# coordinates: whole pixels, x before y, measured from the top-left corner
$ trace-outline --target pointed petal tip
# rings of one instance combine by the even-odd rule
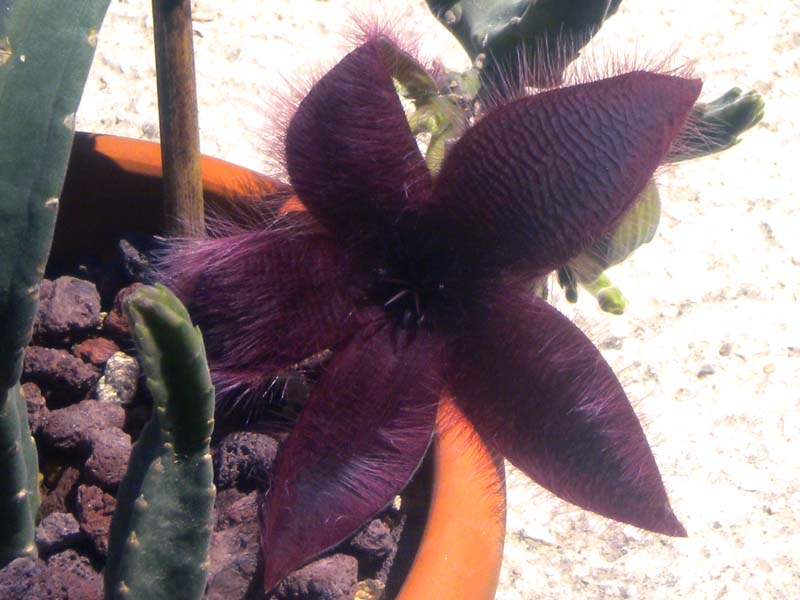
[[[703,85],[703,80],[699,78],[648,72],[643,72],[651,78],[648,84],[651,88],[653,93],[662,100],[664,108],[673,110],[680,118],[682,124],[701,93]]]
[[[686,536],[685,530],[672,512],[659,470],[637,417],[615,375],[594,346],[567,318],[542,301],[508,289],[488,292],[486,304],[490,309],[486,324],[475,328],[473,336],[452,345],[451,364],[459,367],[447,376],[460,407],[473,423],[478,432],[518,468],[560,498],[603,516],[663,535]]]
[[[680,522],[676,521],[676,528],[672,532],[668,532],[667,535],[671,535],[672,537],[676,537],[687,538],[688,536],[687,530],[685,528]]]
[[[661,522],[660,527],[655,532],[674,537],[680,537],[684,538],[688,537],[688,533],[682,523],[678,519],[669,505],[665,506],[665,514]]]
[[[677,518],[668,502],[662,502],[658,508],[648,513],[642,512],[638,512],[638,514],[609,514],[597,513],[609,518],[633,525],[639,528],[654,533],[674,537],[688,537],[687,531],[681,522]]]
[[[277,565],[272,563],[264,565],[263,582],[263,588],[265,593],[265,597],[269,597],[270,592],[272,592],[287,574],[290,572],[284,569],[279,569]],[[263,537],[263,530],[261,534]]]

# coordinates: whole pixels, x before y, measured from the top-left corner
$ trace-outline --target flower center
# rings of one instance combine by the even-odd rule
[[[442,297],[445,289],[444,283],[433,278],[410,272],[405,269],[400,270],[388,268],[377,268],[374,288],[376,301],[381,303],[389,318],[398,326],[403,329],[410,329],[429,325],[433,316],[432,309]]]

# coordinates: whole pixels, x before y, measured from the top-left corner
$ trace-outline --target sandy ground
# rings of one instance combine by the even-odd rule
[[[691,534],[688,539],[671,540],[604,520],[562,503],[515,473],[510,475],[508,529],[499,600],[632,598],[789,599],[800,598],[800,517],[800,446],[800,382],[800,323],[796,308],[800,291],[800,223],[798,161],[800,62],[800,2],[780,0],[661,0],[649,2],[626,1],[592,44],[623,54],[633,46],[658,54],[675,48],[678,58],[695,61],[697,73],[706,79],[704,98],[713,99],[734,85],[759,90],[767,100],[767,118],[739,146],[721,155],[677,166],[660,176],[665,213],[656,239],[610,275],[629,297],[630,307],[622,318],[604,315],[588,300],[564,309],[583,323],[622,379],[647,429],[676,511]],[[205,0],[195,2],[197,64],[203,152],[258,168],[263,162],[259,149],[269,89],[336,55],[349,8],[369,2],[291,0],[218,4]],[[158,135],[149,1],[114,0],[100,36],[97,56],[78,116],[78,128],[151,138]],[[458,46],[427,12],[422,1],[392,3],[407,28],[422,35],[424,47],[456,68],[466,61]]]

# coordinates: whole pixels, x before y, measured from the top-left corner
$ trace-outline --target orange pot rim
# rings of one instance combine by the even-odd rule
[[[413,562],[396,600],[417,600],[425,598],[464,600],[490,600],[495,597],[501,564],[505,529],[505,486],[502,460],[494,458],[452,400],[446,394],[441,399],[433,445],[433,483],[427,521]],[[109,135],[77,132],[67,180],[72,176],[76,190],[85,191],[98,171],[111,166],[126,177],[161,180],[160,144],[153,142]],[[201,167],[205,197],[218,205],[236,201],[255,192],[289,192],[286,185],[248,169],[213,157],[202,156]],[[69,211],[69,199],[62,195],[61,211]]]

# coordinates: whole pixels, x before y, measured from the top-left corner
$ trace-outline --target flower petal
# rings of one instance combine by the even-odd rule
[[[550,91],[513,101],[491,112],[464,135],[447,156],[435,186],[431,210],[434,224],[440,226],[448,245],[469,256],[472,267],[492,270],[509,266],[523,269],[531,275],[549,272],[581,252],[612,227],[639,194],[669,150],[672,141],[680,131],[700,91],[701,81],[639,71],[598,81]]]
[[[218,407],[225,409],[226,402],[246,395],[248,390],[260,387],[279,371],[352,337],[358,324],[354,309],[358,278],[351,272],[342,249],[325,234],[308,229],[296,221],[311,220],[306,214],[296,214],[284,218],[283,222],[294,221],[293,225],[254,232],[245,232],[221,238],[188,241],[174,247],[164,261],[164,277],[187,306],[193,320],[202,329],[213,379],[218,386]]]
[[[310,212],[335,236],[353,243],[380,247],[386,234],[403,212],[417,203],[425,202],[430,193],[430,175],[409,128],[407,120],[392,80],[388,54],[381,51],[384,38],[376,38],[350,53],[315,85],[301,103],[288,128],[286,142],[286,157],[291,183]]]
[[[473,329],[453,346],[450,359],[455,367],[448,381],[453,387],[459,405],[488,443],[497,447],[514,465],[561,498],[602,515],[646,529],[670,535],[686,535],[670,507],[655,461],[637,418],[613,372],[592,343],[567,318],[539,298],[506,289],[487,298],[485,315],[473,321]]]
[[[262,531],[265,589],[270,590],[289,572],[344,539],[390,502],[415,472],[428,446],[433,430],[441,385],[439,373],[441,361],[440,343],[421,330],[410,343],[380,320],[374,326],[364,330],[336,355],[314,390],[295,427],[283,446],[276,462],[272,484],[263,506]]]

